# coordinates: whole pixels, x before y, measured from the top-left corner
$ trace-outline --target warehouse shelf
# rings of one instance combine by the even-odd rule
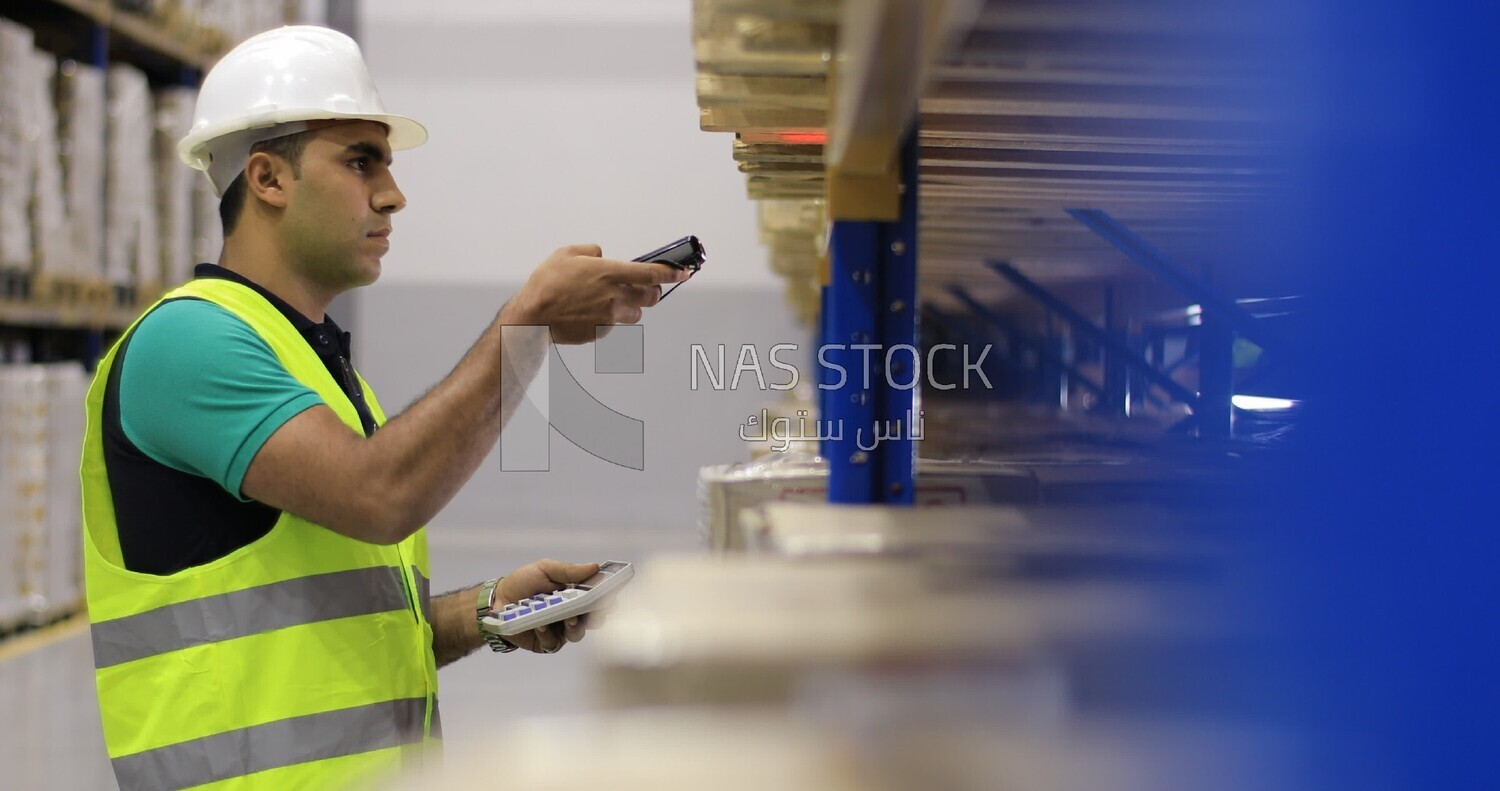
[[[153,4],[163,10],[148,18],[102,0],[0,0],[0,16],[7,22],[7,104],[22,121],[8,127],[7,156],[14,157],[18,146],[35,155],[7,185],[20,193],[6,195],[8,233],[26,230],[21,242],[10,234],[0,277],[0,413],[5,450],[0,478],[7,509],[0,517],[0,539],[7,572],[0,575],[0,660],[27,658],[10,666],[26,665],[46,646],[85,630],[77,567],[77,451],[82,447],[83,395],[88,385],[87,371],[158,293],[182,258],[166,247],[166,228],[181,229],[184,223],[158,222],[152,243],[124,233],[119,243],[109,242],[108,228],[134,228],[135,215],[111,217],[105,206],[68,198],[91,195],[145,212],[166,211],[156,194],[130,195],[104,186],[151,183],[126,173],[122,162],[152,166],[156,130],[227,47],[228,37],[181,12],[179,4]],[[125,153],[114,150],[113,130],[130,130],[142,145]],[[110,261],[108,253],[130,250],[127,265]],[[98,145],[70,145],[69,133]]]
[[[108,0],[30,0],[0,4],[0,14],[34,28],[40,45],[61,55],[87,62],[99,62],[102,44],[109,59],[137,66],[158,82],[169,84],[191,84],[226,51],[231,43],[223,32],[206,26],[171,5],[154,18],[117,8]],[[101,41],[99,30],[107,34]]]
[[[1056,384],[1052,392],[1032,395],[1067,410],[1069,389],[1079,390],[1087,408],[1206,438],[1230,438],[1237,337],[1282,364],[1287,347],[1267,325],[1238,309],[1232,295],[1257,275],[1217,265],[1235,216],[1276,190],[1280,175],[1267,145],[1280,121],[1257,102],[1266,74],[1253,63],[1267,23],[1188,2],[970,0],[788,3],[781,0],[695,0],[694,33],[701,129],[734,133],[733,160],[760,206],[761,236],[796,314],[828,343],[910,344],[919,313],[934,319],[929,344],[940,328],[980,342],[998,340],[1038,378]],[[866,426],[900,412],[910,396],[878,386],[822,399],[820,416]],[[1189,351],[1168,356],[1142,334],[1141,316],[1192,305],[1208,320],[1186,332]],[[835,472],[907,467],[906,448],[890,463],[846,447],[824,446]],[[863,488],[853,501],[886,501],[908,483],[887,475],[886,488]]]
[[[122,307],[74,306],[41,305],[17,301],[0,301],[0,327],[33,327],[54,329],[123,330],[139,315],[139,309]]]
[[[1262,196],[1274,175],[1260,142],[1273,120],[1240,99],[1255,82],[1237,57],[1256,31],[1237,30],[1223,14],[1186,11],[1172,4],[911,2],[801,4],[794,12],[786,3],[700,1],[695,5],[701,128],[737,133],[735,156],[753,198],[824,201],[832,218],[895,217],[893,169],[898,141],[913,120],[920,128],[923,278],[955,279],[954,264],[971,274],[985,257],[1004,257],[1043,280],[1071,279],[1081,259],[1115,274],[1128,271],[1128,263],[1062,211],[1077,206],[1105,209],[1133,228],[1176,221],[1176,243],[1203,246],[1212,236],[1213,215]],[[1015,226],[1049,231],[1046,239],[1018,239],[1008,232]],[[1059,260],[1072,264],[1072,274],[1050,271]]]

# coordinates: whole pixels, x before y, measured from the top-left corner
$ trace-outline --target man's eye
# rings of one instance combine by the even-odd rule
[[[369,165],[369,159],[362,157],[350,161],[350,165],[357,170],[363,171],[367,169]]]

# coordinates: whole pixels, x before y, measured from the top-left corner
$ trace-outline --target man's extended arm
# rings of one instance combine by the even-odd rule
[[[600,259],[597,246],[564,247],[543,264],[445,379],[414,404],[367,439],[350,429],[326,406],[312,407],[288,421],[265,442],[248,468],[242,486],[244,495],[360,540],[384,544],[396,543],[417,530],[446,505],[484,460],[547,351],[544,333],[514,333],[502,344],[503,325],[548,325],[559,343],[581,343],[594,339],[595,326],[639,321],[642,308],[659,300],[658,284],[680,280],[684,275],[669,267]]]

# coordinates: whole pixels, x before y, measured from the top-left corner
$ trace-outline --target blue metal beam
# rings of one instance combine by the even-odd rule
[[[1118,356],[1105,354],[1103,361],[1103,381],[1105,393],[1102,398],[1104,411],[1117,416],[1128,416],[1129,399],[1128,368]],[[1117,324],[1115,291],[1113,287],[1106,286],[1104,290],[1104,330],[1112,334],[1118,331]],[[1124,336],[1129,344],[1128,330]]]
[[[1282,350],[1288,348],[1275,333],[1238,305],[1234,300],[1219,293],[1103,211],[1095,209],[1067,209],[1069,214],[1128,257],[1160,277],[1189,298],[1203,306],[1205,313],[1213,312],[1240,334],[1265,349]]]
[[[916,419],[915,396],[925,372],[917,334],[917,280],[919,143],[917,126],[913,123],[902,142],[900,161],[902,184],[899,221],[882,224],[879,319],[880,341],[888,352],[885,357],[890,363],[877,400],[877,418],[888,427],[900,425],[900,429],[877,449],[879,494],[876,501],[891,504],[913,504],[916,447],[911,437]]]
[[[1216,311],[1205,306],[1202,323],[1199,327],[1199,402],[1195,411],[1200,436],[1221,439],[1230,437],[1232,433],[1233,417],[1232,405],[1234,364],[1233,360],[1234,332],[1228,322],[1221,319]]]
[[[835,220],[830,235],[830,283],[826,291],[823,342],[829,345],[825,360],[844,369],[846,379],[836,388],[822,390],[822,417],[838,436],[823,442],[830,469],[829,501],[836,503],[870,503],[911,504],[914,500],[915,447],[912,441],[914,393],[923,374],[916,335],[917,227],[917,134],[914,126],[903,142],[900,161],[903,186],[899,220],[891,222]],[[836,369],[827,385],[839,381]]]
[[[971,347],[981,347],[993,340],[988,336],[978,337],[968,323],[929,302],[924,304],[920,316],[920,325],[922,329],[924,354],[929,353],[932,347],[931,341],[941,340],[952,345],[960,346],[965,344]],[[996,353],[997,365],[1003,367],[1006,376],[1011,376],[1017,381],[1021,381],[1025,372],[1025,361],[1019,356],[1017,347],[1022,343],[1013,336],[1007,336],[1008,343],[1002,347],[990,346]]]
[[[1010,282],[1018,289],[1042,304],[1049,310],[1144,374],[1155,385],[1160,387],[1177,400],[1192,406],[1196,414],[1198,404],[1198,396],[1153,367],[1124,342],[1096,326],[1089,319],[1055,295],[1033,282],[1007,262],[991,261],[988,266]]]
[[[831,280],[828,292],[825,342],[830,373],[838,376],[824,392],[823,416],[837,436],[825,442],[830,470],[829,501],[836,503],[868,503],[877,501],[875,462],[869,451],[858,447],[860,441],[868,442],[876,417],[874,386],[879,382],[862,351],[851,347],[875,343],[878,295],[875,283],[878,233],[875,222],[835,221],[832,226],[829,245]]]
[[[831,312],[830,285],[824,284],[820,290],[820,307],[818,317],[818,326],[816,338],[816,348],[821,349],[831,342]],[[821,364],[821,359],[818,366],[818,414],[825,419],[829,419],[833,391],[822,387],[833,383],[832,369]],[[824,432],[820,432],[819,455],[824,458],[829,458],[832,450],[828,439],[824,438]]]
[[[1023,332],[1006,318],[978,302],[961,286],[951,285],[947,290],[977,316],[1029,348],[1052,364],[1061,368],[1088,390],[1101,398],[1105,395],[1103,388],[1088,378],[1073,365],[1064,359],[1045,343],[1031,337]]]

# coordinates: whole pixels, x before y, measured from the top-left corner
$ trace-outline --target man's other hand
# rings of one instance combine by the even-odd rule
[[[575,564],[543,559],[514,570],[505,576],[496,590],[494,609],[543,593],[551,592],[588,579],[600,570],[597,563]],[[555,653],[567,642],[577,642],[582,639],[588,627],[588,614],[569,618],[523,633],[507,636],[506,640],[520,648],[539,653]]]

